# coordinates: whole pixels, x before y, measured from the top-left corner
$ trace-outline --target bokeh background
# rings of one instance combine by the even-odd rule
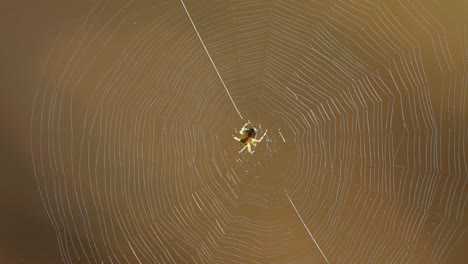
[[[2,68],[0,72],[1,174],[0,263],[115,263],[200,262],[325,263],[293,208],[293,202],[332,263],[466,263],[468,243],[466,154],[467,140],[467,64],[468,10],[466,1],[384,1],[373,4],[366,1],[263,1],[243,2],[189,1],[185,2],[243,117],[271,133],[253,156],[239,155],[230,135],[246,121],[240,119],[218,78],[179,1],[46,1],[6,1],[0,11]],[[367,106],[355,112],[346,106],[349,87],[374,94],[349,96]],[[367,117],[373,127],[361,134]],[[326,113],[341,117],[327,123]],[[116,152],[121,165],[111,163]],[[58,163],[41,167],[41,161]],[[73,72],[66,65],[77,65]]]

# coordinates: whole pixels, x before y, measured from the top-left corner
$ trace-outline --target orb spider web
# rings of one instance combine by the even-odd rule
[[[467,223],[467,99],[468,31],[462,8],[443,7],[438,1],[253,1],[135,1],[127,2],[101,1],[80,17],[64,25],[44,63],[43,72],[32,106],[31,147],[35,177],[44,207],[57,234],[58,249],[65,263],[444,263],[466,233]],[[251,120],[260,132],[268,129],[268,135],[252,155],[241,155],[231,136],[233,129],[245,124],[245,119]]]

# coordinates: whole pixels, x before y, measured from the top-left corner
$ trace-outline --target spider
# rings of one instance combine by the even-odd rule
[[[244,151],[247,147],[248,152],[252,154],[253,153],[251,145],[256,146],[257,144],[258,143],[262,141],[265,136],[267,132],[267,129],[261,138],[257,140],[256,138],[257,130],[256,128],[252,127],[247,128],[247,127],[250,123],[250,121],[248,121],[241,129],[239,133],[240,137],[240,138],[233,136],[234,139],[239,142],[244,146],[239,152],[240,153]]]

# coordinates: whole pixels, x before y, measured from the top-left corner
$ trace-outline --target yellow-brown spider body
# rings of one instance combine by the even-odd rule
[[[238,152],[240,153],[244,151],[247,147],[247,149],[249,153],[253,153],[251,145],[255,146],[260,142],[262,141],[265,136],[267,132],[267,129],[260,139],[256,140],[257,129],[253,127],[248,128],[246,127],[250,124],[250,120],[242,127],[239,133],[240,138],[233,136],[234,139],[239,142],[243,145],[243,148]]]

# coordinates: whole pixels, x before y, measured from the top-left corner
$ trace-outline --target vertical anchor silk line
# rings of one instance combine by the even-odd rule
[[[286,195],[299,218],[302,223],[310,236],[317,247],[325,260],[328,264],[330,263],[322,250],[315,239],[303,220],[295,206],[292,201],[289,195],[285,189],[283,189]]]
[[[202,38],[197,29],[185,5],[183,0],[181,0],[181,2],[188,17],[199,39],[214,68],[218,76],[232,103],[235,108],[241,119],[243,119],[243,118],[234,101],[223,80],[211,56],[204,43]]]
[[[201,37],[183,1],[184,0],[180,0],[188,17],[196,33],[199,38],[202,45],[212,64],[217,74],[227,93],[232,103],[242,120],[243,118],[236,105],[225,84],[214,62]],[[321,249],[313,236],[305,224],[302,218],[298,212],[287,192],[284,190],[291,204],[299,218],[309,234],[313,241],[316,245],[319,250],[327,263],[330,263]]]

